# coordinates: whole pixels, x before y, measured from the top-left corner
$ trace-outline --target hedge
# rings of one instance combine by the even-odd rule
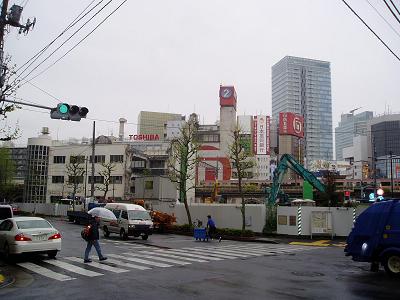
[[[240,236],[245,237],[251,237],[255,236],[255,233],[251,230],[245,230],[242,235],[242,231],[238,229],[222,228],[217,228],[217,235],[225,236],[229,236],[240,237]],[[174,225],[170,228],[172,232],[193,234],[193,227],[190,227],[188,223],[183,225]]]

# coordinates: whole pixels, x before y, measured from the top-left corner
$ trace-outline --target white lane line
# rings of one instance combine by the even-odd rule
[[[88,264],[89,266],[108,271],[115,273],[120,273],[129,272],[129,270],[125,269],[118,268],[110,266],[104,263],[100,263],[95,261],[92,261],[92,262]],[[65,257],[65,259],[76,262],[82,263],[82,259],[81,258],[73,257]]]
[[[184,256],[188,257],[192,257],[209,260],[216,261],[222,260],[224,259],[219,257],[207,256],[203,255],[200,253],[191,253],[185,250],[177,249],[170,249],[168,250],[157,250],[157,252],[160,251],[165,251],[168,253],[170,253]]]
[[[65,281],[72,280],[77,279],[60,273],[55,272],[49,269],[42,267],[39,265],[33,263],[27,262],[23,262],[25,263],[18,263],[17,265],[36,273],[46,277],[60,281]]]
[[[184,257],[177,255],[170,254],[161,252],[141,251],[140,253],[155,255],[158,255],[173,258],[189,261],[198,262],[208,262],[207,260],[192,258]]]
[[[129,268],[132,268],[142,270],[149,270],[152,268],[143,266],[130,263],[117,260],[110,258],[109,259],[108,257],[107,262],[117,265],[122,266]]]
[[[43,262],[45,262],[56,266],[62,268],[71,272],[77,273],[85,276],[92,277],[99,276],[103,275],[103,274],[91,271],[74,265],[64,262],[57,260],[47,260]]]
[[[128,257],[120,255],[112,254],[108,254],[108,256],[121,259],[127,260],[140,263],[142,264],[155,266],[160,267],[172,267],[172,265],[162,263],[154,262],[133,257]]]
[[[168,258],[155,256],[156,255],[150,255],[136,254],[125,252],[124,255],[127,255],[135,257],[144,258],[148,258],[157,260],[165,262],[170,263],[181,265],[188,265],[192,263],[188,262],[184,262]]]

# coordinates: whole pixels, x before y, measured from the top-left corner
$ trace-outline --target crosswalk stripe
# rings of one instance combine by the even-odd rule
[[[174,251],[179,251],[177,252],[184,254],[182,255],[193,254],[200,256],[205,259],[212,260],[234,259],[238,258],[237,257],[225,254],[209,253],[204,253],[204,251],[198,251],[197,249],[189,248],[184,248],[182,249],[174,249]]]
[[[108,262],[116,265],[123,266],[128,268],[132,268],[142,270],[150,270],[151,268],[149,267],[138,265],[130,263],[117,260],[110,258],[108,258]]]
[[[237,253],[232,252],[234,251],[224,250],[208,249],[203,247],[199,247],[199,248],[194,249],[200,252],[206,252],[206,253],[211,255],[215,253],[217,254],[221,254],[228,255],[235,257],[247,257],[251,255],[249,255]],[[188,248],[184,248],[184,249],[188,249],[189,250]],[[211,250],[213,251],[210,251]]]
[[[129,253],[122,253],[125,255],[134,256],[132,257],[148,258],[157,260],[180,265],[187,265],[192,264],[189,262],[184,262],[168,258],[163,257],[159,257],[152,255],[148,255]]]
[[[216,261],[223,260],[222,258],[207,256],[195,253],[188,253],[187,251],[178,249],[171,249],[167,250],[157,250],[157,252],[160,251],[167,251],[168,253],[172,253],[177,254],[188,257],[193,257],[203,259],[211,260]]]
[[[25,263],[18,263],[17,265],[36,273],[42,275],[46,277],[60,281],[67,281],[77,279],[66,275],[55,272],[49,269],[48,269],[36,264],[28,262],[23,262]]]
[[[231,251],[234,253],[245,254],[254,255],[256,256],[263,255],[266,253],[270,253],[271,251],[271,249],[265,248],[253,248],[233,247],[228,249],[224,247],[223,251]],[[218,248],[207,248],[211,251],[215,249],[220,249]]]
[[[148,265],[151,265],[159,267],[172,267],[172,265],[161,263],[149,261],[134,257],[128,257],[120,255],[113,254],[109,254],[108,256],[121,259],[132,261]]]
[[[101,263],[93,261],[89,264],[89,266],[104,270],[109,271],[114,273],[118,273],[129,272],[129,270],[125,269],[118,268],[110,266],[104,263]],[[73,257],[65,257],[65,259],[76,262],[82,262],[82,260],[81,258]]]
[[[185,257],[180,256],[166,253],[160,252],[142,251],[140,253],[155,255],[158,255],[173,258],[189,261],[198,262],[208,262],[207,260],[197,259],[193,258]]]
[[[77,273],[82,275],[91,277],[104,275],[103,274],[88,270],[62,261],[58,260],[47,260],[43,262],[45,262],[56,266],[62,268],[71,272]]]

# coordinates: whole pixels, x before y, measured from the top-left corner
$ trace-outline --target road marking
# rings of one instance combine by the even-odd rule
[[[60,281],[67,281],[77,279],[66,275],[55,272],[49,269],[48,269],[36,264],[28,262],[23,262],[25,263],[18,263],[17,265],[24,268],[41,275],[46,277]]]
[[[130,263],[117,260],[110,258],[108,258],[107,262],[117,265],[126,267],[131,268],[142,270],[150,270],[151,268],[149,267],[138,265]]]
[[[172,267],[172,265],[162,263],[154,262],[133,257],[128,257],[120,255],[113,254],[109,254],[108,256],[121,259],[132,261],[144,264],[149,265],[160,267]]]
[[[235,256],[224,254],[211,252],[209,251],[205,253],[204,252],[206,251],[201,251],[197,249],[189,248],[182,248],[185,250],[179,250],[188,253],[193,252],[197,254],[202,255],[207,259],[213,258],[217,258],[221,260],[224,259],[234,259],[238,258]]]
[[[101,263],[93,261],[89,264],[89,266],[108,271],[115,273],[120,273],[129,272],[129,270],[113,267],[108,265],[104,263]],[[78,262],[82,263],[82,259],[81,258],[73,257],[65,257],[65,259],[76,262]]]
[[[88,270],[68,263],[57,260],[47,260],[43,262],[45,262],[56,266],[62,268],[71,272],[77,273],[85,276],[92,277],[99,276],[103,275],[103,274]]]
[[[182,248],[184,249],[188,249],[188,250],[192,249],[196,250],[200,252],[206,252],[206,253],[211,255],[214,254],[218,254],[229,255],[235,257],[248,257],[252,255],[243,254],[239,253],[234,253],[234,251],[225,250],[209,249],[208,249],[204,247],[199,247],[197,248]]]
[[[309,246],[326,247],[330,246],[329,242],[331,241],[329,240],[317,240],[319,241],[309,242],[292,242],[288,244],[293,245],[298,245]]]
[[[160,252],[142,251],[139,252],[141,253],[148,254],[155,255],[153,254],[158,255],[173,258],[189,261],[198,262],[210,262],[206,260],[192,258],[184,257],[176,255]]]
[[[148,258],[157,260],[180,265],[188,265],[192,263],[188,262],[184,262],[168,258],[153,256],[155,255],[147,255],[139,254],[127,253],[127,252],[122,254],[131,256],[135,257],[146,258]]]
[[[192,257],[209,260],[216,261],[224,260],[222,258],[212,257],[194,253],[188,253],[187,251],[179,249],[169,249],[167,250],[156,250],[157,252],[162,251],[166,251],[167,253],[171,253],[180,255],[188,257]]]

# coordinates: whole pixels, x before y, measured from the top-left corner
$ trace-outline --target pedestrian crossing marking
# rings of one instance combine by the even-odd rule
[[[141,259],[136,257],[127,257],[120,255],[113,254],[109,254],[108,256],[116,258],[124,259],[127,260],[144,264],[151,265],[159,267],[164,267],[162,268],[168,267],[172,267],[172,265],[162,263],[154,262],[146,260]]]
[[[89,264],[88,264],[89,266],[104,270],[109,271],[115,273],[120,273],[129,272],[129,270],[125,269],[118,268],[110,266],[104,263],[101,263],[93,261]],[[74,262],[82,262],[82,259],[77,257],[67,257],[63,258]]]
[[[103,274],[92,271],[79,267],[75,265],[71,264],[58,260],[46,260],[43,262],[51,264],[56,266],[67,270],[71,272],[90,277],[100,276],[103,275]]]
[[[22,263],[18,263],[19,266],[29,270],[43,276],[60,281],[67,281],[77,279],[67,275],[61,274],[33,263],[28,262],[24,262]]]
[[[66,271],[85,276],[92,277],[104,275],[105,272],[120,273],[130,272],[134,269],[141,271],[153,269],[155,267],[163,268],[188,265],[194,262],[212,262],[230,259],[248,258],[298,252],[312,249],[312,247],[279,245],[271,246],[249,244],[239,245],[225,245],[217,244],[204,247],[188,247],[177,249],[140,250],[135,253],[126,252],[121,254],[108,254],[109,259],[103,262],[94,261],[88,264],[84,264],[83,259],[76,257],[62,257],[57,260],[44,260],[39,263],[32,263],[28,262],[16,264],[21,267],[31,271],[39,275],[59,281],[69,281],[77,278],[64,274]],[[61,270],[60,272],[45,266],[48,264],[52,265]],[[91,268],[103,271],[102,273],[89,270]],[[150,247],[144,246],[148,249]]]

